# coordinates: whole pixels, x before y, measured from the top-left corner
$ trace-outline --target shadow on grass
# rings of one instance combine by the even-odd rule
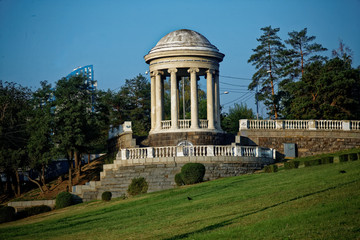
[[[183,239],[188,237],[191,235],[200,233],[204,233],[210,231],[215,230],[219,228],[224,227],[231,224],[236,220],[242,218],[255,214],[262,212],[268,209],[274,208],[283,204],[287,203],[301,199],[318,194],[331,190],[344,186],[345,186],[356,182],[360,180],[356,180],[352,181],[341,184],[321,190],[309,193],[304,195],[298,196],[294,198],[262,208],[248,213],[237,216],[228,220],[223,221],[203,228],[198,230],[178,235],[174,236],[173,237],[164,239],[165,240],[174,240]]]

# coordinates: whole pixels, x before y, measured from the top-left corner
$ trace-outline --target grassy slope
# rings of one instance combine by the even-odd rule
[[[149,194],[125,200],[116,199],[107,203],[99,201],[82,204],[25,219],[15,222],[0,225],[0,239],[360,239],[360,161],[342,163],[323,165],[307,168],[296,169],[269,174],[257,174],[228,178],[181,188]],[[339,172],[344,169],[346,173]],[[188,196],[194,200],[189,201]]]

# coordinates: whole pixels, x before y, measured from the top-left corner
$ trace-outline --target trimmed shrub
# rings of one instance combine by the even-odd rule
[[[50,207],[46,205],[38,205],[40,206],[35,206],[27,208],[24,209],[26,210],[24,210],[27,216],[31,216],[51,211],[51,207]]]
[[[182,178],[181,173],[179,173],[175,175],[175,182],[177,186],[181,186],[184,185],[184,182]]]
[[[330,156],[329,157],[325,157],[321,158],[321,164],[328,164],[333,163],[333,160],[334,158]]]
[[[348,156],[349,161],[354,161],[358,160],[358,154],[356,153],[350,153]]]
[[[341,154],[343,155],[339,155],[339,160],[340,162],[344,162],[348,161],[348,154]]]
[[[112,197],[112,193],[108,191],[106,191],[102,193],[102,200],[105,201],[110,201]]]
[[[134,178],[129,186],[127,191],[129,195],[135,196],[136,195],[146,193],[148,189],[148,184],[145,179],[146,178],[141,177],[139,178]]]
[[[265,166],[264,167],[264,172],[266,173],[270,173],[277,172],[278,170],[278,166],[276,165],[267,165]]]
[[[63,208],[72,205],[73,201],[72,200],[72,194],[68,192],[62,192],[57,195],[55,205],[57,210],[58,209]]]
[[[206,170],[204,165],[200,163],[188,163],[184,165],[181,170],[181,176],[183,181],[186,185],[198,183],[203,181],[203,179]]]
[[[291,169],[298,168],[300,164],[300,161],[292,161],[288,162],[285,162],[284,165],[285,169]]]
[[[9,206],[5,206],[0,208],[0,223],[8,222],[11,221],[15,220],[15,209],[12,207]]]
[[[304,163],[305,167],[309,167],[319,165],[321,164],[321,159],[316,159],[312,160],[304,161]]]

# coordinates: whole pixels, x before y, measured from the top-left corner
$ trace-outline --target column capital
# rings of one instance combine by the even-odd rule
[[[199,72],[199,68],[190,68],[186,71],[189,73],[195,73]]]
[[[176,68],[169,68],[168,71],[168,73],[174,73],[178,72],[178,69]]]
[[[206,73],[210,73],[214,75],[216,72],[216,70],[214,69],[210,69],[206,70]]]
[[[162,71],[156,70],[152,72],[155,76],[158,75],[162,75],[165,73]]]

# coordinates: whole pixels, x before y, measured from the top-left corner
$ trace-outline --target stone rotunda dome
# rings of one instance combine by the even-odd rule
[[[186,29],[181,29],[169,33],[162,38],[160,40],[149,52],[146,56],[144,56],[146,62],[149,63],[153,60],[165,57],[186,56],[205,56],[216,59],[221,62],[225,54],[220,53],[217,47],[210,43],[208,39],[201,34],[195,31]]]
[[[177,50],[203,50],[207,51],[220,52],[215,46],[210,43],[208,39],[201,34],[197,32],[191,30],[185,29],[175,31],[171,32],[162,38],[156,45],[149,53],[153,53],[162,51]]]

